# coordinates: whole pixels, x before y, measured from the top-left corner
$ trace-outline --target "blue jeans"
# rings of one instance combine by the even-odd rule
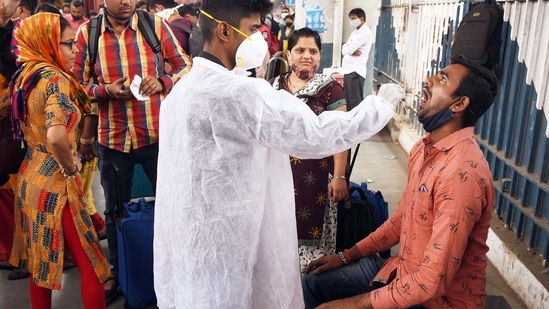
[[[157,164],[158,156],[158,143],[135,149],[133,149],[128,153],[117,151],[101,145],[98,146],[99,166],[101,178],[101,184],[103,188],[105,197],[105,216],[109,254],[109,261],[111,265],[111,273],[114,278],[118,280],[118,250],[116,228],[114,217],[114,211],[115,207],[118,203],[128,202],[131,198],[131,189],[134,171],[134,165],[138,163],[142,165],[144,170],[152,184],[154,192],[156,192]],[[116,177],[119,179],[119,192],[116,192]],[[115,175],[113,164],[118,168],[118,176]]]
[[[329,271],[316,275],[311,272],[303,276],[302,283],[305,305],[305,309],[314,308],[326,302],[338,299],[346,298],[369,292],[371,289],[369,285],[371,281],[379,271],[385,260],[377,255],[360,258],[356,263],[343,266],[337,269]]]

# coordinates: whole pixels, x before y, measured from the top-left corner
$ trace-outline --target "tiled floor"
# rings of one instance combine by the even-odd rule
[[[390,206],[390,212],[394,211],[395,206],[399,199],[406,182],[406,164],[407,154],[399,145],[391,142],[388,132],[384,131],[361,145],[356,165],[351,180],[355,182],[368,181],[370,189],[382,191],[383,195]],[[528,308],[505,282],[491,263],[488,267],[488,276],[487,291],[490,296],[486,308],[505,309],[509,308],[518,309],[524,309]],[[9,271],[0,271],[0,309],[23,309],[30,308],[30,304],[28,292],[28,279],[16,281],[8,281],[6,277]],[[77,309],[82,308],[79,289],[80,283],[78,270],[74,268],[64,272],[62,290],[53,294],[53,308],[70,309]],[[96,179],[94,186],[96,202],[100,211],[104,208],[104,202],[100,185]],[[108,308],[117,309],[124,309],[124,301],[122,297]],[[102,241],[103,249],[107,252],[106,241]]]

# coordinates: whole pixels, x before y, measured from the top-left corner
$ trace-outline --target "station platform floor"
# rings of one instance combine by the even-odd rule
[[[385,199],[389,204],[389,213],[393,212],[406,183],[407,166],[407,154],[399,144],[393,142],[388,131],[384,130],[361,144],[354,170],[351,176],[351,181],[358,182],[367,181],[369,189],[381,191]],[[494,309],[529,309],[520,298],[509,286],[493,265],[489,263],[487,271],[488,278],[487,285],[488,300],[485,308]],[[7,280],[8,271],[1,270],[0,275],[0,309],[24,309],[31,308],[29,296],[29,279],[25,279],[14,281]],[[53,309],[78,309],[83,308],[80,298],[80,277],[77,269],[73,268],[64,272],[62,290],[53,293]],[[93,185],[94,195],[99,212],[103,213],[104,205],[103,193],[97,175]],[[109,306],[110,309],[124,309],[124,301],[121,296],[117,301]],[[102,243],[104,251],[108,251],[105,239]],[[396,253],[398,249],[393,248],[392,254]]]

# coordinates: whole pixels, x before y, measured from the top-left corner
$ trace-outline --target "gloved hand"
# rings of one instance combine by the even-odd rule
[[[393,111],[396,111],[398,105],[400,101],[405,100],[406,96],[405,91],[403,87],[395,83],[390,83],[386,84],[382,84],[378,92],[377,96],[383,100],[386,103],[392,107]]]

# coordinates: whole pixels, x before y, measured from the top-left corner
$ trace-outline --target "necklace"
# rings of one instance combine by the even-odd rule
[[[293,85],[292,81],[291,80],[291,75],[292,74],[288,75],[288,83],[291,88],[293,88],[292,93],[295,93],[300,90],[304,88],[304,86],[300,88],[297,87]]]

